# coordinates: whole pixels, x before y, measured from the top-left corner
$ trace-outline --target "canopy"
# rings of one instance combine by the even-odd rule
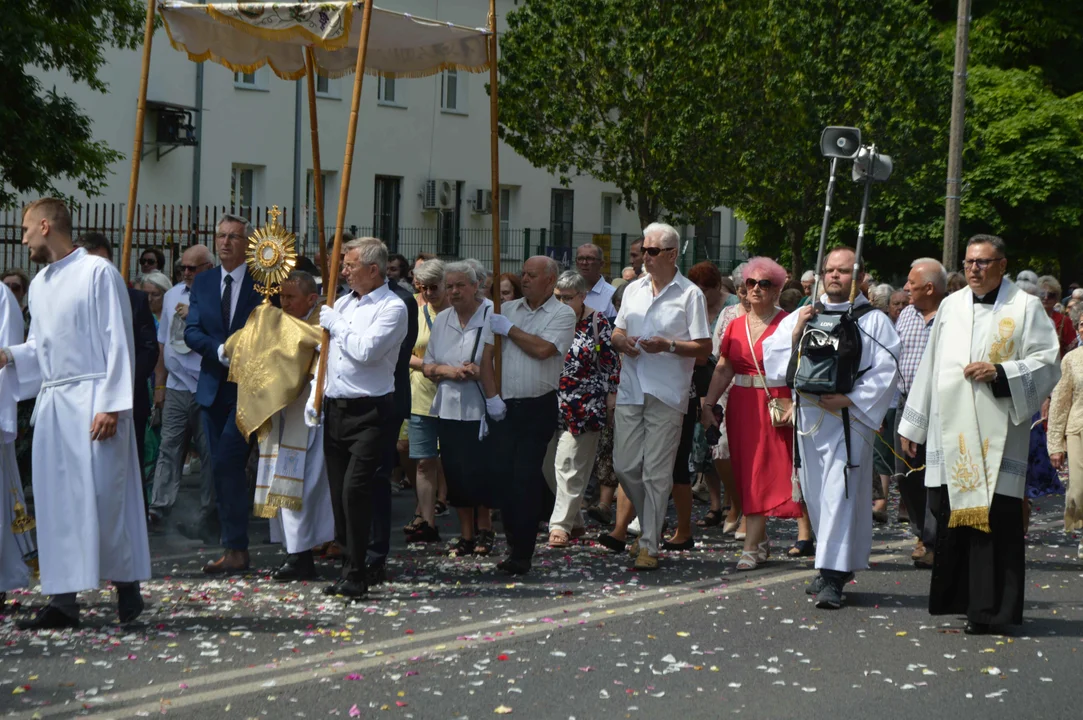
[[[363,4],[344,0],[316,2],[224,2],[200,3],[183,0],[161,0],[160,10],[171,45],[197,62],[212,60],[236,72],[252,73],[267,64],[282,79],[296,80],[305,76],[304,47],[313,47],[317,73],[330,79],[353,73],[360,39],[360,16],[355,13]],[[488,30],[426,19],[373,7],[365,73],[391,78],[425,77],[450,69],[481,73],[488,68]]]

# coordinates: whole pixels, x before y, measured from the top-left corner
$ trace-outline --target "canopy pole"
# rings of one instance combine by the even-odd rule
[[[490,140],[491,158],[491,182],[492,260],[494,313],[499,313],[501,309],[500,284],[501,267],[500,220],[499,146],[498,121],[499,123],[496,0],[490,0],[488,22],[489,27],[490,109],[491,136]],[[502,363],[502,338],[497,335],[495,347],[495,375],[497,391],[501,391]]]
[[[317,223],[318,249],[321,258],[320,267],[322,286],[325,290],[329,287],[327,250],[324,223],[324,191],[322,179],[316,98],[315,63],[314,50],[309,45],[305,50],[306,72],[313,165],[313,175],[314,195]]]
[[[138,185],[143,148],[143,135],[149,72],[156,6],[156,0],[147,0],[147,7],[143,46],[142,69],[138,97],[132,156],[132,167],[130,178],[123,246],[120,262],[120,273],[127,282],[130,266],[130,258],[132,243],[134,217],[136,206]]]
[[[366,0],[364,4],[359,44],[355,68],[355,75],[350,118],[343,162],[333,250],[330,260],[330,282],[326,289],[327,305],[333,306],[336,298],[340,268],[342,241],[357,127],[359,110],[367,51],[373,0]],[[314,403],[315,410],[318,415],[322,407],[330,334],[325,328],[322,334],[322,340],[317,373],[317,382]]]

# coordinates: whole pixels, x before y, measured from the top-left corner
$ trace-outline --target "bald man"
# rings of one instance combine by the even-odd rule
[[[206,535],[208,542],[218,542],[215,528],[213,478],[209,448],[204,432],[199,405],[194,401],[200,370],[200,356],[190,350],[183,340],[188,311],[190,288],[197,275],[213,267],[213,257],[208,247],[196,244],[183,252],[181,259],[182,282],[172,287],[163,297],[162,312],[158,330],[159,358],[155,373],[154,405],[162,410],[162,431],[159,455],[153,478],[151,503],[148,512],[148,528],[150,532],[162,532],[177,499],[185,457],[185,448],[191,445],[199,457],[201,494],[199,514],[192,525]]]

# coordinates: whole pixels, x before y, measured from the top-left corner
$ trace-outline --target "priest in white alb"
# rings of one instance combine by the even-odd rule
[[[1022,499],[1025,491],[1031,420],[1060,378],[1058,337],[1040,302],[1003,277],[1007,266],[1004,241],[992,235],[976,235],[969,240],[963,265],[969,287],[947,297],[940,307],[905,407],[898,431],[903,450],[913,457],[917,445],[926,445],[926,480],[930,510],[936,514],[938,529],[930,594],[930,614],[965,614],[967,634],[985,634],[997,626],[1022,624],[1025,560]]]
[[[19,628],[32,630],[77,627],[79,623],[78,591],[96,589],[104,578],[117,587],[119,621],[131,623],[145,608],[138,582],[150,578],[151,568],[133,418],[134,360],[131,306],[123,280],[111,263],[72,246],[70,213],[62,201],[47,197],[25,207],[22,222],[23,241],[33,262],[44,264],[30,285],[29,300],[32,322],[26,343],[1,348],[0,366],[15,371],[21,398],[37,396],[32,454],[34,492],[42,592],[53,598],[34,618],[21,622]]]
[[[26,560],[34,547],[34,540],[28,526],[21,481],[17,465],[14,442],[17,434],[16,381],[13,369],[2,369],[0,373],[0,607],[4,602],[8,591],[29,586],[30,573]],[[23,342],[24,322],[20,305],[11,291],[5,285],[0,291],[0,348]]]

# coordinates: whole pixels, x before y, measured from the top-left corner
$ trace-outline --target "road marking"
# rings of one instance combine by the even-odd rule
[[[186,689],[153,685],[109,695],[90,717],[101,718],[134,717],[201,705],[239,696],[265,692],[271,687],[278,689],[328,677],[340,676],[423,656],[429,659],[439,655],[478,647],[486,642],[480,637],[469,637],[476,633],[487,635],[514,630],[514,635],[504,634],[502,642],[515,643],[537,634],[577,628],[580,614],[586,612],[612,620],[637,614],[644,611],[697,602],[723,594],[730,595],[814,577],[815,569],[800,569],[775,574],[768,572],[725,576],[726,580],[748,579],[737,586],[720,587],[719,579],[641,591],[630,595],[565,604],[504,617],[419,633],[415,635],[300,657],[273,668],[257,667],[218,672],[186,679]],[[876,554],[912,548],[913,539],[882,544],[875,548],[873,558],[878,563],[910,558],[905,554]],[[39,708],[13,717],[19,718],[46,717],[70,714],[72,707],[58,705]],[[566,623],[542,623],[539,618],[566,615]],[[193,692],[197,688],[215,686],[230,682],[229,686]],[[136,701],[146,701],[141,704],[119,707]],[[656,599],[643,599],[648,594]]]

